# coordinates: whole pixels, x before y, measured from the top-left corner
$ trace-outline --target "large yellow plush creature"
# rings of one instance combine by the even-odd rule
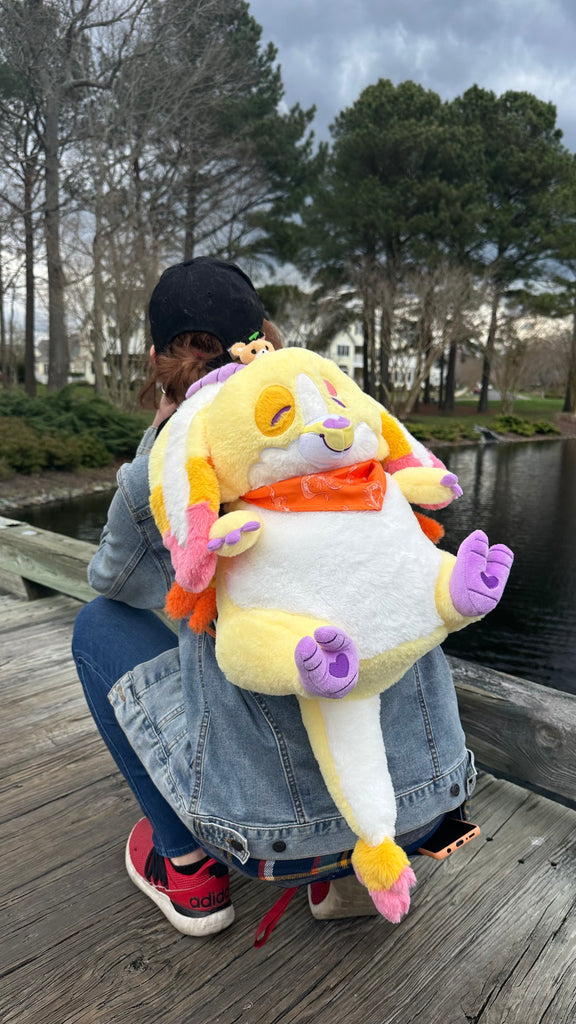
[[[304,349],[284,349],[245,365],[229,364],[200,380],[158,437],[150,459],[151,501],[156,521],[172,557],[176,580],[167,605],[177,617],[192,614],[193,627],[200,606],[210,619],[217,607],[216,656],[227,679],[242,687],[271,694],[296,694],[315,756],[334,801],[358,838],[352,864],[383,916],[398,922],[409,907],[409,891],[415,879],[404,851],[394,842],[396,807],[380,725],[380,692],[397,681],[418,658],[441,642],[447,634],[486,614],[501,597],[513,557],[504,545],[489,546],[487,536],[478,530],[463,542],[456,557],[438,549],[426,535],[409,503],[428,508],[441,508],[462,493],[454,475],[332,362]]]

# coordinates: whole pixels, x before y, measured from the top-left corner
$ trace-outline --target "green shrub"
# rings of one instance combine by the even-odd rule
[[[499,415],[493,419],[491,426],[497,433],[511,433],[528,437],[533,436],[535,432],[532,422],[528,420],[513,414]]]
[[[103,442],[92,434],[83,434],[77,441],[81,456],[81,465],[85,467],[95,468],[111,464],[113,461],[113,457]]]
[[[10,466],[8,462],[4,457],[0,457],[0,480],[5,480],[15,475],[14,469]]]
[[[7,463],[18,472],[33,473],[43,468],[75,470],[82,466],[96,467],[111,463],[117,457],[133,457],[142,434],[150,420],[150,415],[143,413],[128,413],[117,409],[91,390],[73,384],[54,394],[45,394],[30,400],[20,388],[0,393],[0,425],[12,424],[8,431],[20,437],[23,445],[1,451]]]
[[[507,415],[499,415],[493,420],[492,425],[493,429],[500,433],[511,433],[528,437],[551,434],[557,435],[561,433],[553,424],[546,420],[542,420],[532,421],[513,414]]]
[[[447,418],[439,422],[434,418],[430,423],[424,422],[408,422],[404,425],[416,439],[424,443],[428,443],[432,441],[457,442],[464,440],[477,440],[477,436],[472,423],[465,423]]]
[[[16,472],[26,474],[37,473],[46,465],[45,456],[45,447],[38,432],[17,418],[7,417],[0,421],[0,450],[7,465]]]
[[[548,421],[542,420],[533,422],[534,433],[541,435],[560,435],[561,431]]]
[[[418,440],[422,442],[429,441],[432,435],[429,427],[423,423],[419,422],[406,422],[404,425],[409,432]]]
[[[74,471],[83,466],[91,467],[107,465],[114,460],[103,443],[88,433],[78,437],[61,431],[42,432],[17,417],[1,417],[0,422],[0,449],[5,470],[11,474],[15,473],[30,474],[37,473],[44,469],[53,469]]]

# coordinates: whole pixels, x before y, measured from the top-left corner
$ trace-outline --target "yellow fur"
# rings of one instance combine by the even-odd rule
[[[447,471],[444,467],[440,468],[422,467],[410,467],[401,470],[394,474],[394,479],[399,486],[406,499],[412,503],[424,506],[447,503],[453,499],[451,488],[441,485],[441,480],[446,477]]]
[[[377,846],[370,846],[362,839],[358,839],[352,855],[352,862],[363,883],[371,891],[389,890],[398,879],[403,871],[410,863],[404,851],[392,839],[388,838]]]
[[[161,484],[157,484],[152,491],[150,497],[150,506],[159,530],[162,536],[165,536],[170,527],[170,525],[165,508],[162,488]]]
[[[438,611],[446,625],[447,631],[457,631],[482,617],[472,618],[461,615],[454,607],[450,593],[449,584],[456,557],[448,552],[444,552],[440,571],[437,579],[435,593],[435,600]]]
[[[217,479],[212,468],[204,458],[192,455],[186,460],[186,471],[190,485],[189,496],[189,505],[193,505],[208,501],[211,511],[218,512],[220,505],[220,493]]]
[[[308,616],[262,608],[242,608],[234,604],[226,591],[225,576],[218,574],[217,597],[219,612],[217,658],[225,674],[241,687],[275,695],[297,694],[306,700],[310,699],[303,691],[293,656],[296,645],[303,636],[312,636],[317,627],[328,625],[326,621]],[[441,626],[425,637],[404,643],[360,663],[359,684],[344,700],[362,699],[380,693],[399,680],[416,660],[444,641],[448,631]],[[270,671],[270,659],[274,651],[274,677]],[[470,620],[462,620],[463,625]]]
[[[382,424],[382,433],[387,443],[389,450],[389,457],[392,461],[402,457],[411,454],[411,448],[409,443],[397,420],[388,412],[383,410],[381,414]]]

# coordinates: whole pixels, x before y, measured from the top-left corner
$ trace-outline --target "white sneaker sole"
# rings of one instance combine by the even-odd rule
[[[167,895],[160,892],[138,873],[130,858],[128,841],[125,852],[125,864],[128,875],[134,884],[153,901],[176,930],[185,935],[196,937],[204,937],[218,933],[231,925],[235,918],[235,911],[232,905],[209,915],[198,917],[189,917],[177,911]]]

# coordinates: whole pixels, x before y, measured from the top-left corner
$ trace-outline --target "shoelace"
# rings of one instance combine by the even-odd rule
[[[266,943],[273,931],[299,887],[294,887],[285,890],[272,907],[262,919],[258,927],[254,942],[254,948],[260,948]]]
[[[147,857],[144,869],[144,873],[147,880],[154,884],[159,884],[168,889],[168,879],[165,861],[164,857],[158,853],[154,847],[152,847]]]

